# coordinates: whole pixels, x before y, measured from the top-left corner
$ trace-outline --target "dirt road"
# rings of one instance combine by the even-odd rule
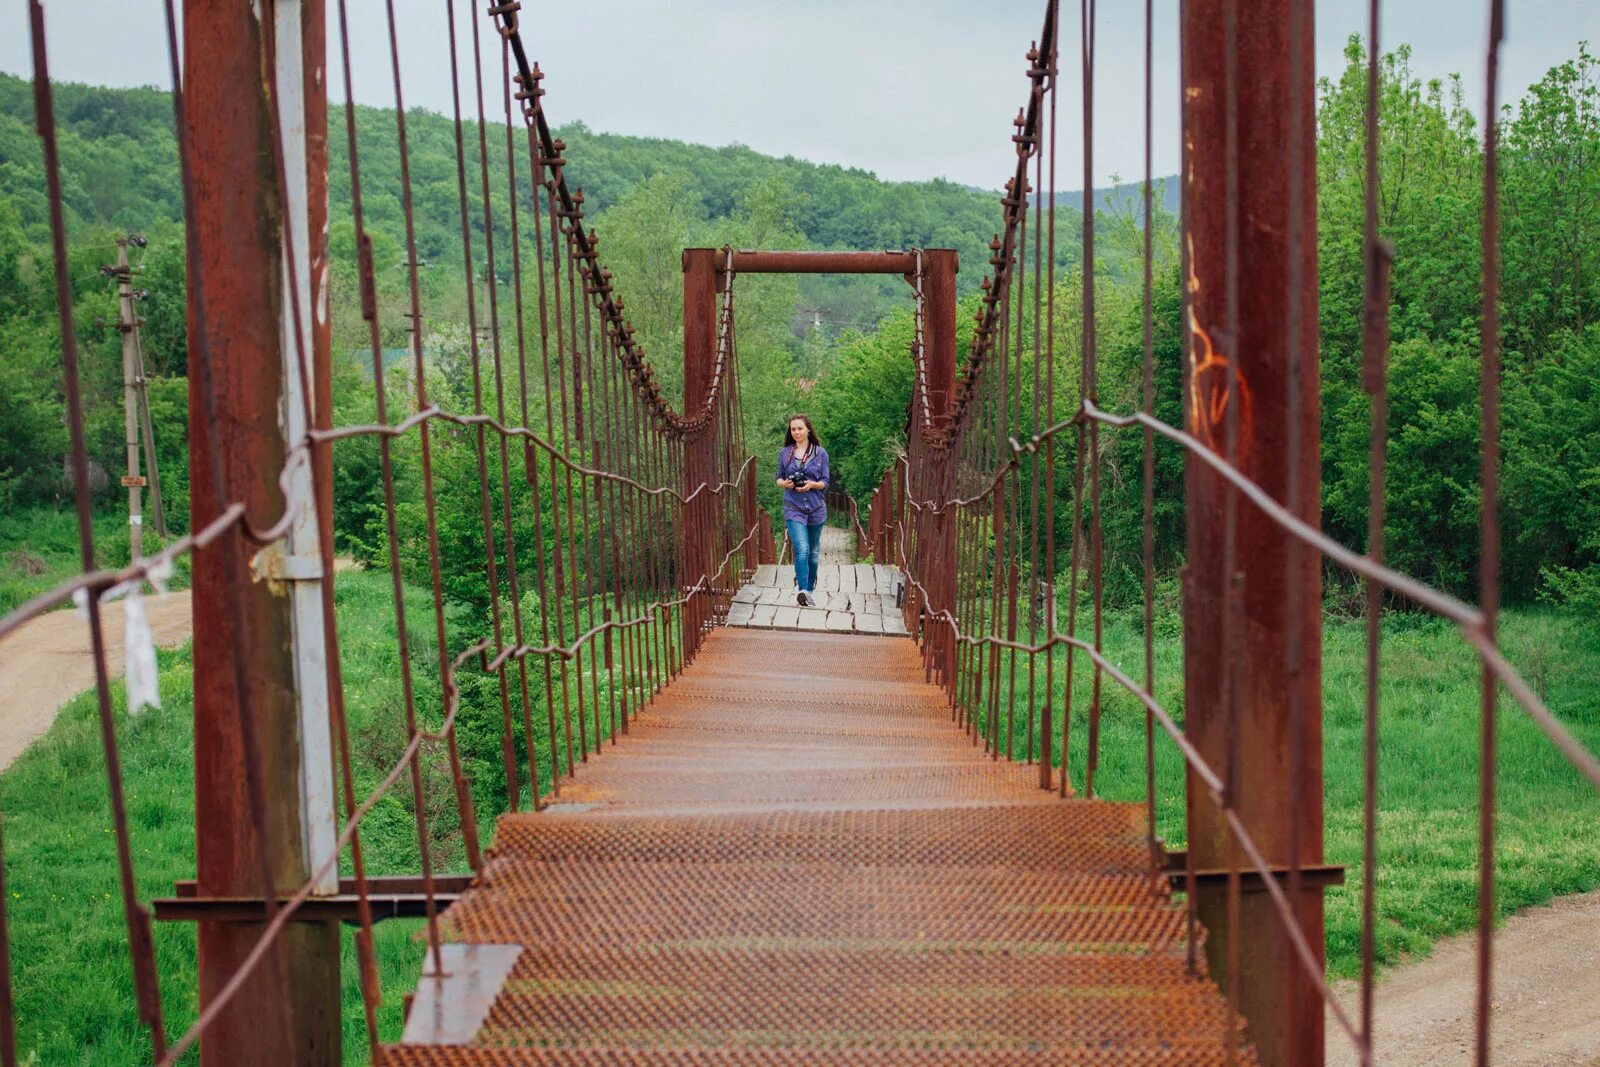
[[[1500,1065],[1600,1065],[1600,891],[1555,899],[1549,906],[1529,909],[1510,918],[1495,938],[1493,1062]],[[1440,941],[1429,958],[1397,968],[1376,985],[1375,1061],[1385,1065],[1469,1064],[1474,1046],[1476,951],[1474,934]],[[1327,1064],[1331,1067],[1354,1065],[1357,1059],[1329,1014]],[[1359,1014],[1359,986],[1343,981],[1334,990],[1353,1019]]]
[[[48,730],[61,707],[75,695],[95,685],[87,622],[73,610],[55,611],[34,620],[0,642],[0,771],[6,767],[34,740]],[[145,597],[146,610],[156,644],[163,648],[179,646],[191,636],[191,604],[189,590]],[[124,666],[124,615],[120,604],[113,603],[103,612],[108,667],[114,677],[122,674]]]

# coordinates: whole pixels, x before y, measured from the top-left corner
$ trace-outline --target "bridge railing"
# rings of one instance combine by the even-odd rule
[[[354,106],[353,23],[340,0],[332,38],[344,62],[331,64],[292,4],[258,20],[238,6],[187,4],[182,57],[173,2],[167,0],[167,29],[188,251],[193,529],[152,556],[106,570],[96,554],[66,230],[42,4],[30,3],[38,127],[44,153],[84,573],[0,618],[0,638],[76,597],[88,615],[130,969],[152,1063],[174,1064],[203,1038],[215,1062],[293,1063],[305,1047],[339,1047],[338,930],[329,915],[354,922],[369,1051],[376,1062],[381,995],[372,929],[380,910],[424,918],[429,967],[441,974],[439,913],[464,879],[439,871],[438,844],[458,846],[474,874],[482,867],[478,812],[537,807],[683,669],[758,561],[755,459],[744,450],[731,269],[723,274],[713,362],[701,404],[681,414],[668,403],[612,285],[545,111],[542,73],[528,61],[516,2],[438,15],[455,90],[454,137],[468,362],[451,377],[424,356],[425,322],[446,312],[423,295],[400,55],[393,10],[355,25],[388,51],[399,170],[364,169],[362,130],[374,111]],[[133,605],[185,555],[194,568],[197,881],[176,898],[151,901],[137,890],[142,843],[129,818],[102,618],[114,599]],[[372,789],[356,766],[334,605],[333,452],[366,441],[381,487],[382,547],[375,562],[388,567],[404,719],[367,724],[398,743]],[[343,128],[360,300],[371,359],[372,424],[333,425],[328,323],[327,103],[322,71],[342,69]],[[200,923],[200,1014],[169,1033],[170,997],[156,958],[151,915]],[[413,821],[419,870],[402,878],[372,874],[361,831],[375,808],[398,800]],[[0,1065],[19,1063],[6,896],[0,891]],[[372,248],[378,232],[404,244],[405,293],[398,310],[380,296]],[[497,743],[501,781],[470,781],[461,723]],[[426,574],[430,638],[413,640],[405,593],[412,574]],[[410,324],[409,369],[404,385],[385,372],[382,344]],[[424,794],[424,764],[441,758],[450,771],[447,810]],[[365,207],[380,193],[402,205],[403,225],[377,223]],[[476,126],[462,108],[461,85],[476,84]],[[217,99],[248,99],[242,118],[213,106]]]
[[[1144,709],[1144,803],[1155,870],[1175,864],[1190,913],[1190,964],[1200,966],[1199,919],[1210,928],[1209,961],[1267,1062],[1319,1060],[1325,1009],[1365,1064],[1374,1060],[1373,983],[1377,924],[1380,619],[1390,597],[1453,622],[1481,668],[1478,906],[1477,1062],[1489,1059],[1494,904],[1496,717],[1502,691],[1585,780],[1600,790],[1600,765],[1508,661],[1495,640],[1498,593],[1498,203],[1495,125],[1485,131],[1481,604],[1470,605],[1383,564],[1388,274],[1392,252],[1377,229],[1377,3],[1370,5],[1365,379],[1372,403],[1369,549],[1360,553],[1321,534],[1317,517],[1315,189],[1309,4],[1288,2],[1256,14],[1248,43],[1231,2],[1187,4],[1180,36],[1185,59],[1185,180],[1179,263],[1157,262],[1151,172],[1152,10],[1146,5],[1143,360],[1139,410],[1108,411],[1099,400],[1093,204],[1083,211],[1075,349],[1057,354],[1063,315],[1057,306],[1056,161],[1058,4],[1051,3],[1028,65],[1030,93],[1016,120],[1017,164],[1002,200],[1004,227],[994,240],[974,338],[952,399],[931,385],[920,268],[913,393],[905,456],[892,463],[872,497],[866,538],[876,558],[906,573],[905,623],[921,643],[928,676],[947,690],[953,719],[992,757],[1038,763],[1040,788],[1099,796],[1105,683],[1121,689]],[[1320,576],[1325,566],[1344,570],[1365,586],[1367,615],[1360,1010],[1346,1009],[1325,981],[1319,889],[1342,875],[1322,862]],[[1142,663],[1115,663],[1104,647],[1104,512],[1108,430],[1142,434]],[[1182,450],[1189,544],[1183,576],[1185,705],[1180,713],[1156,697],[1156,443]],[[1184,428],[1157,419],[1152,277],[1157,269],[1181,269]],[[1164,735],[1182,757],[1188,848],[1168,857],[1157,835],[1157,739]],[[1082,2],[1083,188],[1093,188],[1094,0]],[[1487,113],[1495,115],[1502,4],[1491,0]],[[1058,363],[1078,372],[1075,404],[1058,414]],[[1242,993],[1246,971],[1276,952],[1291,968],[1255,973]],[[1262,149],[1260,129],[1282,135],[1281,156]],[[1241,129],[1257,130],[1250,155],[1238,147]],[[1088,700],[1074,687],[1074,670],[1089,673]],[[1065,491],[1057,458],[1073,462]],[[1057,582],[1065,582],[1065,611],[1057,611]],[[1273,113],[1242,114],[1252,99]]]

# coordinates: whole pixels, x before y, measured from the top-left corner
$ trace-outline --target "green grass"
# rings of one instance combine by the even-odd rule
[[[47,735],[0,778],[8,892],[21,1047],[44,1064],[123,1064],[147,1058],[147,1042],[135,1021],[104,773],[92,693],[70,703]],[[1470,927],[1475,917],[1477,718],[1475,664],[1451,628],[1400,615],[1386,625],[1381,778],[1379,957],[1387,963],[1425,950],[1436,938]],[[1499,902],[1501,913],[1600,884],[1600,801],[1516,710],[1502,716]],[[169,894],[174,880],[193,876],[191,655],[181,650],[161,654],[163,708],[128,718],[118,697],[117,715],[140,893],[145,897]],[[1327,850],[1329,860],[1352,866],[1349,884],[1328,893],[1328,959],[1334,975],[1353,974],[1358,956],[1363,632],[1358,624],[1329,620],[1325,634]],[[399,648],[386,573],[346,572],[337,585],[341,644],[360,793],[371,788],[405,741]],[[1518,611],[1505,616],[1503,636],[1511,657],[1587,744],[1600,749],[1600,627],[1550,611]],[[485,844],[502,796],[497,683],[471,670],[462,680],[472,698],[459,724]],[[1107,682],[1098,786],[1105,796],[1137,800],[1143,789],[1143,716],[1138,704]],[[370,814],[361,834],[373,873],[414,873],[417,855],[408,784],[404,782]],[[414,987],[422,955],[415,922],[388,921],[376,928],[384,997],[382,1033],[389,1040],[399,1033],[401,995]],[[159,924],[157,944],[169,1033],[177,1034],[194,1018],[194,933],[187,924]],[[440,693],[430,597],[410,588],[406,601],[419,714],[436,723]],[[464,869],[464,854],[442,754],[425,760],[425,788],[440,869]],[[1173,745],[1158,742],[1159,830],[1174,844],[1182,839],[1181,765]],[[343,964],[346,1061],[365,1062],[365,1040],[352,937],[345,930]],[[1158,647],[1158,695],[1168,707],[1179,708],[1181,650],[1172,619],[1163,619]],[[1112,615],[1105,630],[1109,657],[1137,672],[1142,645],[1137,620]],[[1089,675],[1080,656],[1075,683],[1074,780],[1082,783]],[[530,671],[538,759],[549,758],[542,703],[543,678]],[[463,620],[448,617],[453,651],[471,641]],[[1019,663],[1019,689],[1025,692],[1026,664]]]
[[[132,986],[116,872],[115,848],[95,701],[88,692],[66,706],[51,731],[0,777],[0,810],[4,810],[7,889],[21,1050],[48,1064],[123,1064],[148,1061],[149,1043],[132,1014]],[[193,877],[192,661],[188,648],[159,654],[163,708],[126,716],[121,683],[115,685],[114,698],[139,892],[143,898],[171,895],[174,880]],[[379,722],[389,712],[388,691],[398,660],[386,576],[349,573],[338,582],[351,728],[375,746],[385,731],[400,737],[384,754],[404,744],[404,719]],[[195,938],[192,923],[157,923],[156,940],[168,1034],[176,1037],[195,1016]],[[390,920],[376,926],[376,941],[384,993],[382,1029],[386,1039],[399,1036],[402,994],[414,987],[422,955],[417,922]],[[413,873],[417,868],[415,836],[407,795],[386,797],[364,826],[368,868],[374,873]],[[342,927],[345,1049],[349,1064],[367,1061],[353,936]],[[459,828],[448,830],[441,867],[460,869]],[[375,752],[361,757],[357,775],[369,788],[381,774]],[[418,690],[438,694],[436,665],[420,664]],[[411,598],[413,614],[428,606],[422,598]]]
[[[1479,666],[1452,625],[1405,613],[1385,619],[1380,709],[1377,960],[1383,965],[1425,953],[1438,938],[1469,929],[1477,922]],[[1558,895],[1600,887],[1600,796],[1566,761],[1513,701],[1502,698],[1498,735],[1497,910],[1503,916]],[[1359,974],[1365,681],[1363,623],[1328,618],[1324,634],[1325,860],[1348,866],[1347,883],[1327,891],[1327,967],[1335,978]],[[1521,609],[1502,615],[1501,639],[1508,656],[1579,740],[1600,752],[1600,622],[1548,609]],[[1144,708],[1105,677],[1096,792],[1111,799],[1144,799]],[[1178,750],[1157,727],[1158,833],[1174,848],[1184,841],[1183,765]],[[1157,618],[1156,696],[1182,723],[1182,652],[1176,617]],[[1114,613],[1106,618],[1103,643],[1107,657],[1135,679],[1143,675],[1140,619]],[[1092,669],[1081,653],[1075,666],[1071,753],[1073,784],[1083,789]],[[1025,746],[1026,659],[1018,657],[1017,754]],[[1055,708],[1062,706],[1064,652],[1057,652]],[[1037,673],[1042,700],[1043,657]]]
[[[1381,963],[1425,952],[1437,938],[1471,928],[1477,919],[1479,671],[1453,626],[1402,616],[1385,633],[1380,713],[1377,954]],[[1512,700],[1501,698],[1498,736],[1496,906],[1501,917],[1562,894],[1600,887],[1600,795],[1580,776]],[[1364,709],[1364,631],[1360,623],[1330,623],[1325,644],[1326,849],[1329,860],[1350,867],[1348,883],[1327,893],[1328,969],[1339,978],[1359,973]],[[1501,641],[1509,657],[1555,712],[1591,751],[1600,750],[1600,626],[1593,620],[1546,610],[1511,611],[1502,618]]]
[[[123,1064],[148,1060],[148,1039],[136,1022],[95,697],[91,691],[70,701],[51,730],[0,777],[9,914],[21,1050],[48,1064]],[[193,877],[192,659],[188,647],[159,654],[163,708],[126,716],[122,683],[114,685],[114,702],[140,898],[171,895],[174,880]],[[336,605],[358,798],[374,789],[407,743],[400,648],[387,572],[347,571],[337,578]],[[458,724],[463,759],[472,780],[480,840],[487,848],[495,815],[504,808],[498,682],[470,667],[459,679],[468,698]],[[361,835],[369,873],[414,874],[420,867],[409,781],[404,777],[367,815]],[[387,920],[375,928],[384,997],[379,1033],[386,1041],[399,1038],[402,996],[414,988],[423,955],[419,921]],[[161,923],[155,929],[168,1034],[176,1037],[195,1018],[195,939],[192,924]],[[424,746],[422,768],[435,871],[465,871],[466,855],[446,756],[439,746]],[[425,726],[437,726],[443,710],[431,595],[408,585],[405,605],[417,711]],[[350,1064],[366,1063],[366,1039],[352,932],[344,927],[342,963],[345,1059]],[[541,782],[547,792],[549,749],[540,665],[530,663],[529,681]],[[446,612],[452,655],[474,640],[459,611]],[[610,688],[600,679],[602,736],[609,734]],[[523,803],[527,796],[525,752],[518,740]],[[520,727],[517,677],[512,671],[513,708]],[[590,625],[590,605],[580,604],[580,624]]]
[[[5,812],[7,891],[21,1052],[47,1064],[124,1064],[149,1061],[149,1043],[132,1014],[133,991],[116,870],[115,846],[93,697],[88,693],[66,707],[53,730],[0,778],[0,802]],[[174,880],[193,877],[191,700],[192,668],[188,649],[160,653],[164,708],[127,717],[120,684],[114,696],[138,886],[142,898],[171,895]],[[168,1033],[175,1036],[195,1018],[195,933],[191,923],[156,923],[155,935]],[[421,949],[410,940],[412,923],[389,922],[377,927],[378,951],[386,996],[384,1020],[391,1035],[399,1029],[399,994],[415,982]],[[352,937],[342,934],[346,1047],[364,1056],[364,1039]]]
[[[0,510],[0,602],[0,615],[82,572],[76,512],[68,505],[57,507],[43,506]],[[129,536],[126,511],[102,508],[94,514],[94,536],[97,565],[102,568],[125,567],[129,561]],[[186,558],[176,564],[173,586],[180,588],[187,584],[188,566]],[[147,554],[154,550],[159,540],[147,529],[143,546]]]

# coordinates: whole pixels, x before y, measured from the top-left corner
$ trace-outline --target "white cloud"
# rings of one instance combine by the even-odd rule
[[[888,179],[947,178],[996,189],[1013,167],[1010,120],[1027,96],[1024,53],[1039,29],[1044,4],[1031,0],[609,0],[605,3],[524,6],[524,37],[548,75],[546,104],[555,120],[582,119],[593,129],[717,144],[742,143],[763,152],[864,168]],[[160,4],[153,0],[55,0],[49,4],[52,71],[60,79],[117,85],[166,84],[165,40]],[[1138,0],[1099,0],[1095,181],[1137,177],[1142,169],[1143,4]],[[1487,0],[1388,0],[1382,32],[1385,46],[1414,45],[1413,70],[1424,78],[1461,72],[1473,110],[1481,112],[1483,51]],[[1510,0],[1502,98],[1513,101],[1550,66],[1575,54],[1578,39],[1600,40],[1600,4],[1562,0]],[[436,0],[397,0],[407,104],[449,113],[450,94],[443,5]],[[1156,170],[1164,174],[1177,170],[1176,0],[1156,0]],[[1078,4],[1063,1],[1060,187],[1082,184]],[[357,99],[367,103],[390,104],[387,42],[379,4],[350,0]],[[1363,0],[1322,0],[1317,16],[1319,74],[1337,72],[1346,36],[1365,29]],[[0,70],[31,73],[25,5],[8,4],[0,14]],[[490,115],[500,112],[498,38],[482,25]],[[481,15],[482,4],[460,0],[456,6],[465,45],[467,18]],[[341,85],[337,56],[329,56],[333,86]],[[477,105],[469,90],[463,102],[470,115]]]

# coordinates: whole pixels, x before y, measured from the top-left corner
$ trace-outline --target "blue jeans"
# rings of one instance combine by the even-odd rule
[[[786,523],[789,539],[793,549],[796,584],[801,591],[814,592],[824,523],[809,525],[798,519],[787,519]]]

